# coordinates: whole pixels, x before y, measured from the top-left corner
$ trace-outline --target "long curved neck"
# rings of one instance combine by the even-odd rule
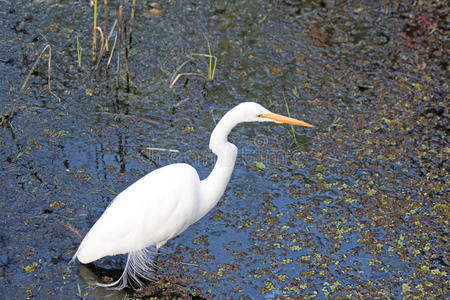
[[[209,147],[217,156],[217,160],[213,169],[209,176],[200,182],[200,190],[199,213],[198,218],[201,218],[215,206],[223,194],[231,176],[235,164],[238,148],[227,140],[228,135],[234,126],[236,126],[239,122],[230,110],[219,122],[216,126],[211,135]]]

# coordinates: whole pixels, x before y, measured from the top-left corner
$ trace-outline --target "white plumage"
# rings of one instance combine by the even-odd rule
[[[172,164],[153,171],[140,179],[118,195],[87,234],[75,255],[81,263],[88,263],[109,255],[124,254],[139,249],[145,248],[151,245],[162,246],[166,241],[182,232],[191,224],[190,216],[194,216],[199,192],[199,178],[195,169],[188,164]]]
[[[142,279],[151,280],[153,267],[151,246],[156,247],[156,251],[170,239],[177,236],[202,217],[215,206],[224,192],[233,170],[237,154],[237,147],[227,141],[227,137],[233,127],[239,123],[257,121],[261,122],[270,121],[280,123],[287,123],[309,127],[314,127],[305,122],[272,113],[257,103],[247,102],[238,105],[225,114],[212,132],[209,147],[217,156],[217,161],[210,175],[205,179],[200,181],[197,171],[189,165],[180,163],[170,165],[157,169],[143,177],[119,194],[105,211],[86,235],[74,256],[73,261],[77,258],[82,263],[89,263],[106,256],[129,253],[124,272],[118,281],[108,284],[98,284],[103,286],[124,288],[130,280],[142,287]]]

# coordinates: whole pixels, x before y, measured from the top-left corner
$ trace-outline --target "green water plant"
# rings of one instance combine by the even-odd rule
[[[199,56],[209,58],[208,69],[208,80],[212,80],[214,79],[214,75],[216,71],[217,60],[217,56],[213,55],[212,56],[211,46],[209,43],[208,38],[205,36],[207,35],[202,35],[205,37],[206,43],[208,47],[208,54],[198,53],[191,53],[191,56]],[[213,61],[214,59],[214,63],[213,65]]]
[[[95,63],[96,59],[96,41],[97,23],[97,0],[95,0],[93,1],[94,7],[94,16],[93,33],[92,48],[93,60]]]
[[[204,79],[203,90],[206,86],[207,81],[213,81],[217,64],[217,57],[212,54],[211,46],[205,34],[204,36],[207,43],[208,50],[208,54],[198,53],[192,53],[188,56],[191,60],[186,61],[181,64],[175,71],[172,76],[170,80],[169,87],[171,90],[180,77],[187,76],[195,76],[200,77]],[[193,72],[179,73],[179,72],[186,64],[190,63],[194,63],[194,56],[205,57],[209,59],[208,66],[208,75],[207,77],[201,73],[197,72]]]
[[[78,63],[78,67],[81,68],[81,62],[82,54],[82,50],[80,46],[79,39],[78,35],[77,34],[76,39],[77,53]]]
[[[209,54],[195,53],[190,54],[191,57],[196,56],[204,57],[209,58],[208,69],[208,80],[213,80],[214,78],[217,62],[217,57],[213,55],[212,54],[211,47],[208,39],[205,34],[204,37],[207,43],[208,53]],[[214,64],[213,62],[214,59]]]

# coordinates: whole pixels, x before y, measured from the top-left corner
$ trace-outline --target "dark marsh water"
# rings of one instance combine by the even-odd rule
[[[131,84],[127,87],[125,67],[125,41],[118,47],[108,70],[105,57],[94,71],[91,52],[93,12],[87,1],[0,1],[2,36],[0,46],[0,97],[2,120],[0,139],[1,182],[0,213],[0,294],[6,299],[38,299],[117,298],[147,296],[226,298],[336,298],[341,297],[444,298],[448,291],[448,168],[448,11],[444,1],[410,4],[394,1],[137,1],[134,21],[130,21],[131,3],[125,2],[123,13],[127,28],[132,27],[132,42],[128,52]],[[203,178],[210,172],[215,158],[207,148],[210,131],[225,112],[242,101],[257,101],[274,112],[291,115],[316,125],[315,130],[297,128],[293,137],[290,126],[255,124],[242,124],[229,135],[240,150],[235,170],[224,197],[208,215],[166,245],[159,261],[161,280],[137,295],[130,291],[111,292],[85,284],[97,277],[118,275],[100,268],[121,269],[124,258],[106,258],[91,268],[68,264],[81,239],[72,231],[86,233],[116,194],[150,171],[173,162],[190,162]],[[206,36],[218,61],[215,76],[203,90],[201,77],[183,77],[169,90],[170,76],[184,61],[193,60],[182,70],[207,75],[208,59],[190,54],[208,54]],[[48,43],[52,48],[51,85],[54,96],[47,91],[47,52],[39,62],[22,94],[19,90],[40,53]],[[119,1],[109,1],[109,28],[117,17]],[[99,25],[105,25],[103,6],[99,3]],[[77,36],[82,50],[80,68],[77,56]]]

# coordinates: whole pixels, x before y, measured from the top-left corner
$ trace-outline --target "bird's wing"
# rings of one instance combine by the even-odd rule
[[[195,169],[186,164],[174,164],[156,170],[148,174],[133,184],[117,196],[90,230],[82,242],[75,256],[83,263],[87,263],[108,255],[121,254],[140,249],[166,241],[185,230],[192,223],[190,219],[194,213],[197,204],[199,191],[199,178]]]

